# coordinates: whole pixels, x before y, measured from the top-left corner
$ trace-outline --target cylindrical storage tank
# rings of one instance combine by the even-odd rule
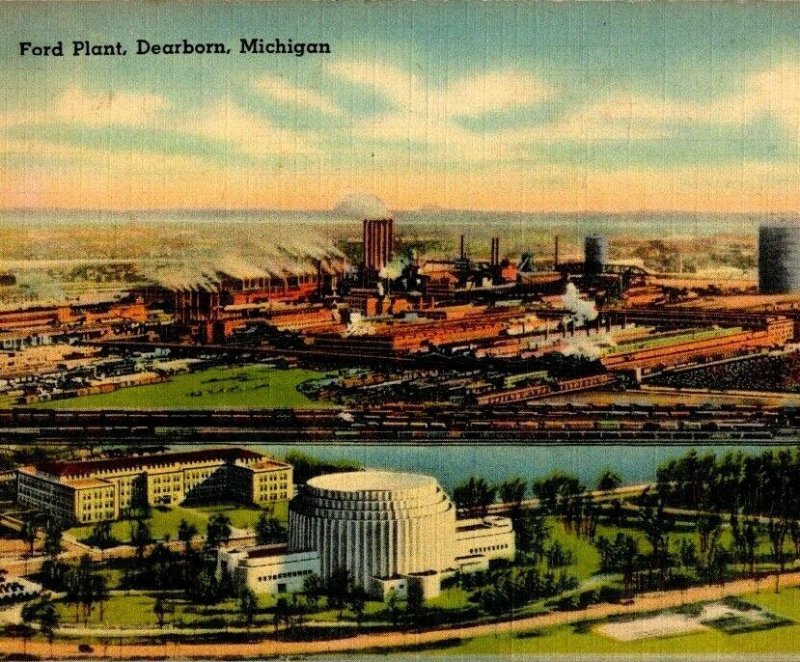
[[[759,231],[759,291],[763,294],[777,294],[800,293],[800,226],[760,226]]]
[[[378,471],[366,471],[325,475],[311,479],[290,504],[289,517],[289,551],[317,550],[321,556],[321,576],[328,577],[339,567],[347,568],[354,583],[370,591],[372,577],[389,577],[410,573],[432,571],[438,572],[453,567],[455,558],[455,507],[434,478],[413,474]]]
[[[597,275],[604,272],[607,261],[607,241],[605,237],[593,235],[585,238],[584,249],[584,271],[585,275]]]

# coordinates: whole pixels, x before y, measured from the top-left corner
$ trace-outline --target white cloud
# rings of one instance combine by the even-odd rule
[[[395,106],[392,110],[355,123],[352,127],[353,134],[366,140],[395,142],[403,149],[411,149],[411,142],[428,146],[428,156],[439,159],[468,162],[480,162],[518,158],[521,154],[520,147],[504,139],[502,135],[470,130],[458,122],[459,118],[478,117],[486,113],[510,111],[517,108],[535,105],[551,97],[553,92],[550,87],[529,74],[512,70],[487,72],[459,79],[441,89],[427,87],[419,76],[395,67],[377,63],[355,62],[337,62],[328,66],[329,73],[355,84],[363,85],[386,97]]]
[[[330,100],[315,90],[294,85],[282,77],[271,75],[265,75],[255,82],[255,87],[260,91],[279,102],[293,104],[302,107],[317,110],[328,114],[337,115],[342,111],[334,105]]]
[[[554,92],[552,87],[528,73],[515,71],[492,71],[459,79],[443,90],[444,103],[450,115],[459,116],[478,116],[486,113],[508,111],[516,108],[534,106],[551,98]]]
[[[384,95],[396,106],[402,108],[424,108],[428,97],[428,93],[420,78],[412,73],[392,66],[380,64],[376,62],[369,63],[364,61],[363,62],[334,62],[328,66],[328,72],[350,82],[370,87]]]
[[[319,154],[316,134],[278,127],[267,120],[247,113],[230,101],[224,101],[205,109],[197,119],[186,122],[183,127],[188,133],[228,143],[245,153],[255,156],[290,156]]]

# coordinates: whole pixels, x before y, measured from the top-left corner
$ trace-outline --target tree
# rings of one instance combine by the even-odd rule
[[[618,488],[622,483],[622,478],[620,474],[610,468],[605,468],[598,477],[596,484],[596,489],[599,491],[608,492]]]
[[[545,547],[551,532],[545,517],[538,510],[525,510],[519,512],[514,519],[514,527],[516,538],[516,547],[518,551],[532,555],[535,564],[543,557]]]
[[[698,560],[697,557],[697,552],[695,544],[692,540],[686,539],[681,539],[679,542],[678,553],[681,564],[684,568],[692,568],[696,566]]]
[[[195,581],[189,585],[189,596],[192,601],[208,606],[218,603],[221,598],[219,587],[219,583],[213,573],[206,568],[202,568],[195,578]]]
[[[55,519],[49,519],[45,531],[45,536],[43,544],[43,552],[50,560],[55,561],[63,549],[61,544],[63,533],[63,529],[60,523]]]
[[[359,586],[356,586],[351,589],[348,599],[348,604],[356,619],[357,626],[360,628],[364,615],[366,607],[367,595],[363,588]]]
[[[421,619],[424,612],[424,595],[423,590],[420,584],[416,582],[409,582],[407,588],[406,611],[410,619],[414,623],[418,623]]]
[[[91,580],[91,589],[95,601],[99,604],[100,610],[100,617],[101,623],[104,619],[104,608],[105,604],[110,598],[110,592],[108,588],[106,577],[99,574],[93,574]]]
[[[327,581],[326,591],[327,595],[327,601],[330,608],[339,610],[339,618],[341,618],[349,596],[352,585],[349,570],[345,567],[341,566],[334,569]]]
[[[395,628],[398,625],[400,614],[397,595],[395,591],[391,590],[387,599],[386,608],[390,621]]]
[[[664,513],[664,499],[659,495],[646,494],[642,496],[642,502],[639,514],[645,536],[652,548],[650,571],[657,567],[659,571],[659,579],[660,589],[664,587],[665,577],[669,554],[669,541],[668,534],[672,527],[672,523]]]
[[[776,574],[776,587],[775,592],[779,593],[779,575],[784,571],[785,561],[784,543],[788,530],[788,524],[785,519],[771,518],[767,521],[766,530],[770,542],[774,557],[779,566],[779,573]]]
[[[286,540],[286,530],[281,524],[277,517],[270,513],[262,512],[255,526],[256,540],[257,544],[261,545],[265,545],[283,542]]]
[[[131,526],[131,541],[135,548],[136,552],[136,557],[139,562],[143,560],[146,547],[152,542],[152,538],[150,526],[147,520],[143,519],[137,519]]]
[[[54,604],[49,601],[45,601],[38,612],[38,619],[41,631],[47,638],[51,648],[51,658],[52,656],[52,646],[54,637],[60,622],[58,612]]]
[[[29,545],[29,554],[33,555],[35,541],[37,536],[37,527],[35,522],[31,517],[27,517],[22,521],[21,534],[21,538]]]
[[[325,592],[325,587],[323,582],[319,575],[313,573],[308,575],[304,578],[303,591],[305,595],[307,603],[311,609],[316,609],[320,596]]]
[[[277,630],[281,622],[283,622],[289,627],[291,620],[291,609],[288,600],[284,597],[279,597],[276,602],[273,614],[273,621],[275,629]]]
[[[212,516],[207,523],[206,546],[210,549],[216,549],[225,544],[229,541],[232,533],[231,521],[229,517],[221,512]]]
[[[586,491],[584,487],[576,476],[559,471],[555,471],[542,478],[534,481],[531,488],[533,493],[539,500],[542,507],[547,513],[563,515],[567,514],[575,498]]]
[[[239,609],[242,615],[242,619],[247,627],[250,628],[253,624],[258,608],[258,600],[256,595],[252,589],[246,588],[241,592],[239,599]]]
[[[191,550],[191,543],[193,539],[198,533],[197,526],[192,523],[187,522],[185,519],[181,519],[178,528],[178,539],[185,544],[185,554],[189,554]]]
[[[159,628],[162,630],[165,624],[167,615],[172,612],[171,608],[166,599],[163,595],[157,595],[153,608],[153,613],[155,614]]]
[[[485,516],[488,506],[492,504],[495,500],[496,489],[492,487],[482,478],[471,477],[466,481],[457,486],[453,491],[453,499],[459,509],[473,516]]]
[[[94,527],[87,541],[90,545],[103,549],[112,547],[118,543],[118,539],[114,538],[111,532],[111,522],[99,522]]]
[[[24,644],[24,653],[27,653],[27,643],[36,631],[31,627],[31,623],[35,621],[37,617],[37,612],[41,605],[40,601],[33,603],[28,603],[23,605],[21,610],[22,630],[21,635],[22,633]]]
[[[77,569],[73,569],[66,575],[64,584],[66,591],[65,601],[70,604],[73,604],[75,608],[75,623],[78,623],[80,616],[80,606],[84,587],[81,578]]]
[[[501,502],[511,505],[513,511],[518,510],[527,493],[527,482],[521,478],[517,477],[503,482],[498,486],[497,491],[500,497]]]

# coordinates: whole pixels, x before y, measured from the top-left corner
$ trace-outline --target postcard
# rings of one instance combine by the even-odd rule
[[[8,659],[263,659],[269,657],[397,658],[800,657],[800,5],[795,3],[441,2],[44,2],[0,3],[0,651]]]

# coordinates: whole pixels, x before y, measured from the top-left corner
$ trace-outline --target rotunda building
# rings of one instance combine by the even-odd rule
[[[432,571],[437,573],[453,568],[456,555],[456,511],[454,505],[434,478],[421,475],[383,471],[364,471],[324,475],[309,480],[290,504],[288,552],[299,552],[312,549],[319,551],[321,575],[326,578],[338,567],[347,568],[355,584],[370,591],[372,578],[391,577]]]

